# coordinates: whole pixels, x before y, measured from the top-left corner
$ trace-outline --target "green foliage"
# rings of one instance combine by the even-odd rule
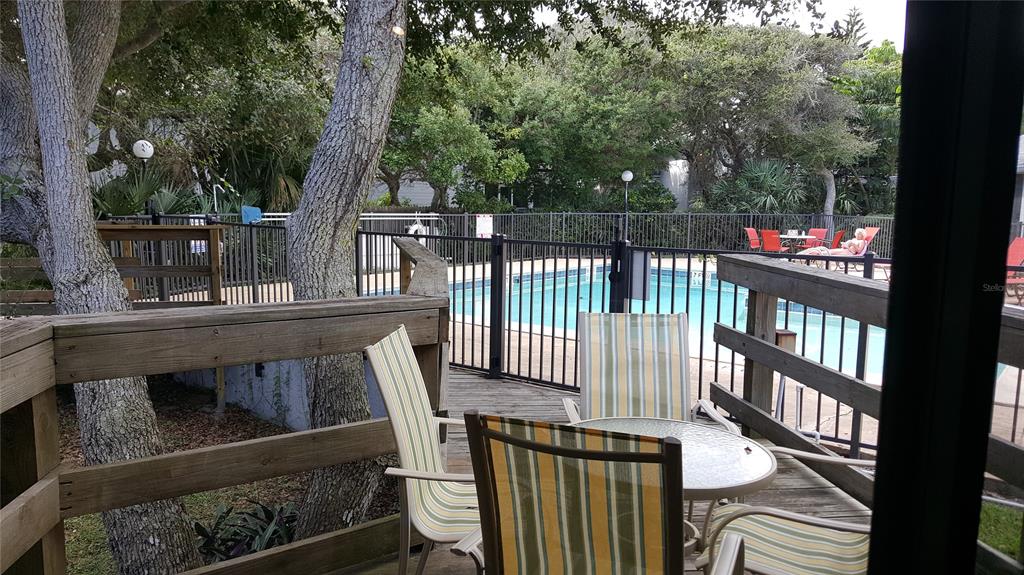
[[[150,200],[157,202],[163,207],[172,208],[167,210],[157,210],[166,213],[181,213],[190,211],[189,197],[191,193],[169,181],[165,173],[155,169],[136,171],[114,179],[93,190],[93,209],[99,215],[125,216],[144,213]]]
[[[400,179],[422,179],[435,189],[434,208],[445,208],[447,197],[445,191],[463,181],[485,184],[504,184],[516,181],[525,173],[528,164],[515,144],[520,131],[511,122],[510,89],[504,75],[507,66],[495,53],[486,51],[480,46],[454,46],[439,51],[429,57],[410,56],[406,64],[402,86],[394,109],[386,147],[381,160],[381,172],[398,175]]]
[[[235,512],[233,507],[218,506],[216,513],[208,527],[195,521],[194,528],[199,538],[199,549],[204,558],[211,563],[238,557],[292,542],[295,536],[295,526],[298,516],[295,506],[290,503],[276,506],[272,508],[256,502],[251,502],[255,507],[245,511]]]
[[[506,200],[496,197],[489,197],[484,186],[475,184],[457,186],[454,195],[454,201],[457,206],[467,213],[509,213],[513,211],[513,206]]]
[[[870,42],[865,40],[866,36],[866,25],[863,19],[863,15],[858,8],[854,7],[848,11],[844,21],[835,21],[828,36],[864,50],[869,46]]]
[[[678,202],[671,192],[659,180],[652,178],[648,178],[629,188],[629,211],[637,213],[662,213],[675,211],[678,206]],[[620,185],[601,199],[599,203],[594,207],[596,211],[615,212],[622,212],[624,207],[624,187]]]
[[[747,163],[736,178],[719,181],[712,189],[707,199],[698,203],[697,207],[706,211],[721,212],[776,213],[800,213],[805,207],[807,196],[804,185],[788,166],[778,160],[757,160]]]

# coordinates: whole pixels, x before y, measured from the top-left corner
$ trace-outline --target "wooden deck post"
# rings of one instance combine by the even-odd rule
[[[55,388],[51,388],[3,413],[0,428],[2,432],[2,447],[0,460],[0,504],[6,505],[23,492],[56,469],[59,463],[58,422]],[[62,574],[65,570],[65,556],[63,523],[59,523],[6,570],[4,575],[39,574]]]
[[[776,340],[777,297],[754,291],[750,291],[748,296],[746,333],[760,339],[774,344]],[[745,358],[744,370],[743,399],[749,402],[758,408],[770,413],[773,393],[773,379],[774,373],[772,369]],[[744,425],[744,434],[749,435],[751,431]]]

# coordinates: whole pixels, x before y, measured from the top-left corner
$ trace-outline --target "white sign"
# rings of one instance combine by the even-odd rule
[[[493,215],[489,214],[476,214],[476,237],[481,238],[490,238],[493,233]]]

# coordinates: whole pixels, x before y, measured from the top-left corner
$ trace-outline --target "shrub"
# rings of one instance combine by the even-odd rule
[[[248,510],[236,512],[233,507],[218,506],[216,514],[208,527],[195,521],[194,528],[199,538],[199,550],[209,564],[238,557],[292,542],[295,536],[295,525],[298,517],[296,508],[292,503],[271,507],[255,502],[250,502],[255,506]]]

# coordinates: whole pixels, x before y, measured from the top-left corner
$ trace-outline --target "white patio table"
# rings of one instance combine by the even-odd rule
[[[585,420],[576,424],[581,427],[656,437],[674,437],[680,440],[682,447],[684,499],[692,501],[712,501],[741,497],[764,488],[770,484],[776,472],[776,459],[772,453],[755,441],[714,426],[675,420],[641,417],[612,417]]]

